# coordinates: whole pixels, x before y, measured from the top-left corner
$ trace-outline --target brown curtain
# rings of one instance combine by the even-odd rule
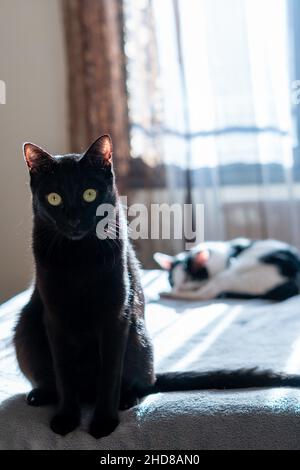
[[[79,152],[84,150],[88,145],[102,133],[110,133],[113,139],[114,145],[115,165],[118,181],[118,185],[121,192],[126,190],[126,185],[129,162],[130,149],[129,144],[129,130],[126,85],[125,60],[123,38],[123,2],[119,0],[63,0],[64,15],[69,71],[69,104],[70,114],[69,118],[72,149]]]

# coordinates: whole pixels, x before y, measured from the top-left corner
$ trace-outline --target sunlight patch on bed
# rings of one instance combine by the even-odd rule
[[[184,315],[180,316],[178,320],[163,331],[155,340],[154,346],[155,364],[156,368],[161,368],[165,360],[173,355],[176,355],[176,351],[178,350],[178,355],[183,356],[179,352],[186,347],[188,349],[191,339],[196,336],[218,318],[228,311],[228,306],[224,304],[215,304],[210,307],[206,307],[205,312],[200,309],[187,309]]]
[[[187,354],[179,360],[171,367],[171,371],[182,370],[186,370],[191,369],[191,367],[194,363],[199,361],[199,359],[216,341],[224,332],[236,318],[239,314],[241,310],[240,305],[231,309],[229,314],[219,322],[199,345],[194,348]],[[228,306],[223,305],[224,311],[228,310]]]

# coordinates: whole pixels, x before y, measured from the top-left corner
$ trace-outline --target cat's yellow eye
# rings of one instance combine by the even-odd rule
[[[47,200],[50,205],[54,206],[58,206],[62,203],[62,199],[61,197],[58,193],[52,192],[47,195]]]
[[[94,189],[86,189],[83,193],[83,197],[84,201],[89,202],[94,202],[97,196],[97,191]]]

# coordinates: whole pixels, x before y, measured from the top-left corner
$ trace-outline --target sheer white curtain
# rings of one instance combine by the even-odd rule
[[[166,166],[166,183],[170,199],[185,200],[178,188],[178,176],[174,178],[174,171],[189,171],[192,181],[189,189],[194,203],[201,202],[205,203],[205,239],[224,239],[242,235],[253,237],[277,237],[300,246],[299,210],[300,184],[295,178],[295,148],[297,144],[292,116],[292,69],[293,57],[291,20],[290,15],[292,0],[124,0],[127,23],[128,81],[133,156],[140,156],[152,166],[162,160]]]

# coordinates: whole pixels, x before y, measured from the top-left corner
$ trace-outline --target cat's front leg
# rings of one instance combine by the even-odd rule
[[[224,289],[224,287],[223,283],[218,281],[219,280],[214,280],[210,281],[203,287],[198,290],[198,295],[200,300],[211,300],[216,298],[221,294]]]
[[[221,294],[226,291],[231,282],[231,277],[227,276],[217,276],[209,281],[203,286],[195,290],[173,290],[169,292],[161,292],[160,295],[162,298],[166,298],[182,300],[201,301],[208,301],[217,298]]]
[[[121,388],[121,381],[123,370],[124,357],[128,338],[128,319],[124,317],[120,320],[111,320],[105,325],[102,336],[101,347],[102,366],[101,377],[101,387],[99,390],[96,405],[90,427],[90,433],[93,437],[98,438],[104,437],[112,433],[119,423],[118,413],[120,400]]]
[[[47,322],[47,330],[53,359],[57,389],[58,393],[59,403],[58,411],[52,419],[50,423],[51,429],[56,433],[64,436],[75,429],[80,423],[80,410],[79,401],[76,378],[76,372],[73,365],[76,364],[76,352],[73,345],[69,344],[65,330],[51,320]]]
[[[199,289],[198,294],[200,300],[210,300],[215,299],[225,292],[235,291],[237,285],[239,285],[240,277],[236,271],[232,269],[219,274],[209,281],[206,285]]]

